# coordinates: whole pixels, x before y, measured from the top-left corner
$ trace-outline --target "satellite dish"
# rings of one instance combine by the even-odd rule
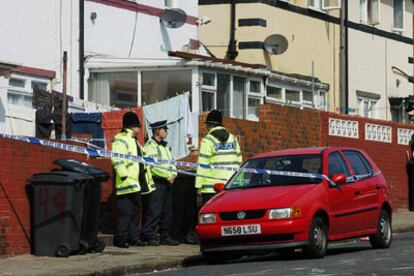
[[[264,42],[264,47],[267,52],[272,55],[279,55],[283,53],[287,50],[288,46],[288,40],[282,35],[278,34],[274,34],[267,37]]]
[[[178,8],[173,8],[171,9],[166,9],[162,15],[160,16],[160,20],[162,24],[169,28],[178,28],[182,26],[183,26],[186,21],[187,17],[186,13],[182,10]]]

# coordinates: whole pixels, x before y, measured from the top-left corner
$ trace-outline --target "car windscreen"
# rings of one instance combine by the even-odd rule
[[[320,174],[322,173],[322,162],[320,154],[305,154],[303,155],[292,155],[268,157],[264,158],[251,159],[244,164],[243,168],[254,169],[261,169],[274,171],[285,172]],[[226,189],[232,189],[247,188],[267,186],[285,186],[290,185],[313,184],[321,183],[322,178],[314,177],[293,176],[273,174],[261,173],[237,172],[232,178],[226,187]]]

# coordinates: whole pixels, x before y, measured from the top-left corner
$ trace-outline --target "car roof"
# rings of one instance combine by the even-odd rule
[[[291,155],[315,154],[320,154],[325,150],[329,149],[330,150],[345,150],[343,149],[352,150],[359,150],[354,148],[342,147],[305,147],[303,148],[287,149],[264,153],[255,155],[253,158],[261,158],[278,156]]]

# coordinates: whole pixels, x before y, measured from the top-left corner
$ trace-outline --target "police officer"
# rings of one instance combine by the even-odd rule
[[[114,238],[114,246],[124,248],[128,248],[130,245],[135,246],[143,246],[145,242],[141,241],[139,228],[141,208],[141,194],[154,189],[153,181],[149,170],[147,170],[143,164],[133,161],[114,157],[111,159],[116,175],[116,181],[115,185],[117,200],[117,217],[116,232]],[[139,145],[137,138],[141,125],[138,116],[132,112],[126,112],[123,117],[123,127],[121,132],[114,137],[114,142],[112,146],[112,150],[118,153],[144,156],[143,148]]]
[[[150,168],[156,189],[150,196],[149,205],[147,207],[143,231],[143,235],[146,240],[146,244],[151,246],[166,245],[175,246],[179,245],[179,242],[172,239],[169,233],[171,229],[172,221],[172,208],[171,204],[172,198],[172,186],[178,173],[171,170],[176,170],[175,165],[162,164],[162,168],[155,166]],[[168,134],[167,120],[151,123],[150,125],[154,136],[146,142],[145,149],[149,157],[165,160],[173,160],[170,148],[165,140]],[[157,226],[159,226],[160,242],[156,239],[156,232]]]
[[[242,157],[239,143],[236,137],[223,127],[222,118],[222,113],[217,110],[212,110],[207,116],[205,123],[208,133],[201,141],[198,163],[200,164],[239,168],[242,162]],[[221,181],[203,177],[206,176],[215,178],[228,179],[233,175],[233,171],[215,170],[199,167],[197,167],[197,173],[196,182],[195,186],[197,190],[197,194],[202,196],[203,205],[216,194],[213,188],[214,184]]]

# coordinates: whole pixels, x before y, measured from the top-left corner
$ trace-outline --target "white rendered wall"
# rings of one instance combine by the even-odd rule
[[[63,51],[68,51],[68,60],[67,93],[75,97],[79,97],[78,56],[79,22],[79,1],[71,0],[0,0],[0,31],[2,35],[0,42],[0,60],[6,60],[26,66],[56,71],[56,81],[54,89],[62,92],[62,71],[61,58]],[[159,23],[159,17],[93,2],[85,0],[85,55],[118,57],[123,58],[168,58],[168,50],[179,51],[192,39],[197,39],[197,26],[188,24],[178,29],[166,29]],[[197,16],[197,0],[178,1],[176,7],[183,9],[190,16]],[[145,0],[137,3],[164,9],[164,0]],[[91,12],[96,12],[97,18],[93,23],[90,18]],[[132,39],[135,31],[135,40]],[[85,95],[88,88],[85,87]]]

